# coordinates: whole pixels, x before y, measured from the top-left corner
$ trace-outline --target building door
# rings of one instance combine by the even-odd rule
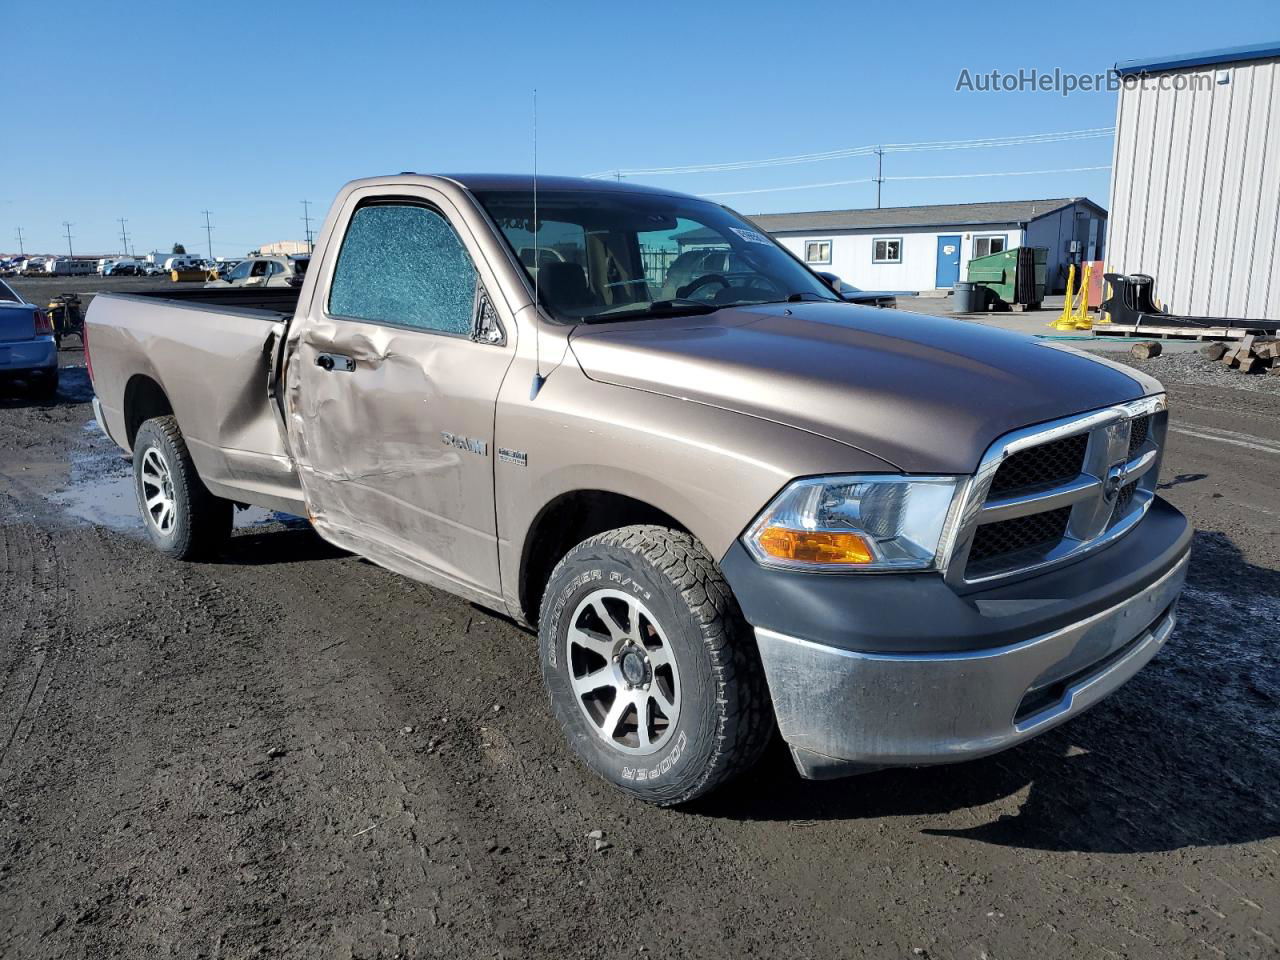
[[[961,237],[957,235],[942,235],[937,238],[936,288],[952,288],[960,277],[960,251]]]

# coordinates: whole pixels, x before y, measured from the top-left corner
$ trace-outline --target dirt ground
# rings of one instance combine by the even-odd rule
[[[59,399],[42,405],[13,392],[0,397],[0,950],[2,958],[297,957],[805,957],[1056,958],[1276,957],[1280,950],[1280,403],[1278,393],[1169,381],[1176,426],[1164,463],[1163,493],[1193,517],[1198,533],[1181,623],[1165,651],[1131,683],[1088,714],[1014,751],[963,765],[820,783],[801,782],[779,748],[757,774],[688,810],[656,810],[622,799],[571,759],[555,728],[536,673],[534,638],[502,618],[329,548],[306,528],[262,513],[247,514],[219,562],[183,565],[162,559],[141,541],[126,465],[91,425],[90,390],[77,341],[69,341]],[[597,853],[590,830],[611,844]]]

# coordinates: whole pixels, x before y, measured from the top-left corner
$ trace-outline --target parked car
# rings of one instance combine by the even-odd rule
[[[124,258],[114,262],[111,266],[107,275],[112,276],[136,276],[142,274],[142,265],[136,260],[129,258]]]
[[[111,269],[117,261],[110,258],[99,258],[96,263],[96,273],[101,276],[105,276],[110,275]]]
[[[309,262],[309,256],[267,256],[250,258],[239,263],[224,276],[219,272],[219,278],[206,283],[206,287],[262,287],[295,286],[300,284]]]
[[[661,805],[689,801],[752,767],[778,726],[802,775],[821,778],[878,768],[955,762],[1012,747],[1077,715],[1134,676],[1168,641],[1188,563],[1190,525],[1156,490],[1168,422],[1164,389],[1145,374],[1017,333],[841,302],[825,280],[733,212],[707,201],[618,182],[539,180],[536,219],[529,177],[401,175],[353,182],[340,192],[317,245],[322,261],[297,288],[200,290],[195,297],[99,294],[88,309],[88,341],[98,423],[132,457],[140,510],[150,542],[172,558],[210,556],[226,542],[237,502],[309,516],[321,537],[399,573],[436,585],[537,628],[541,671],[566,740],[591,769],[626,793]],[[645,266],[693,230],[719,250],[655,293]],[[559,257],[521,256],[548,244]]]
[[[152,277],[165,275],[166,272],[162,265],[148,262],[140,264],[141,275]]]
[[[58,386],[58,357],[53,328],[48,315],[38,307],[26,301],[0,279],[0,379],[9,380],[19,379],[24,381],[32,392],[38,396],[48,398],[55,394]]]

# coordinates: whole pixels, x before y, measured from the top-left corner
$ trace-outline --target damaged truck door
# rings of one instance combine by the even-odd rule
[[[450,204],[429,190],[399,200],[353,194],[340,216],[346,232],[333,232],[314,269],[329,282],[315,286],[312,302],[300,305],[287,348],[287,404],[299,477],[314,521],[331,539],[386,566],[420,578],[464,584],[480,599],[500,602],[493,487],[493,436],[496,396],[514,349],[504,338],[477,339],[477,324],[485,297],[474,254],[462,239],[466,227],[449,216]]]

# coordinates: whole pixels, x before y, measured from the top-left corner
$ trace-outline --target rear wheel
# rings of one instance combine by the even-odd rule
[[[629,794],[660,805],[682,804],[712,790],[755,764],[774,731],[774,719],[754,638],[715,562],[690,534],[655,526],[630,526],[592,537],[571,550],[553,571],[543,600],[539,633],[541,664],[554,712],[573,748],[594,772]]]
[[[233,503],[212,494],[200,480],[174,417],[165,416],[146,421],[139,429],[134,442],[134,470],[137,498],[148,537],[158,550],[177,559],[190,560],[205,558],[217,552],[228,539],[232,524]]]

